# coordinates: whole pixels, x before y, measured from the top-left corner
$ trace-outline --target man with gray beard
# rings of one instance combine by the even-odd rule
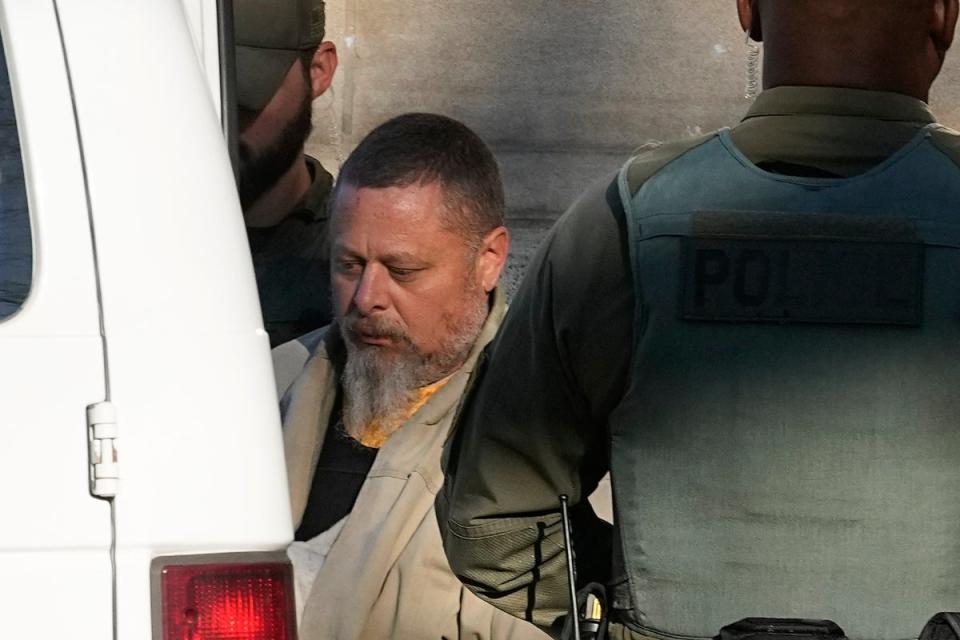
[[[335,323],[275,350],[279,370],[289,370],[293,359],[299,372],[281,403],[292,512],[297,540],[289,550],[297,578],[299,638],[342,640],[388,638],[546,638],[534,627],[500,612],[465,589],[449,570],[432,506],[442,483],[441,452],[458,405],[484,346],[492,339],[505,310],[497,285],[510,244],[503,223],[504,197],[495,159],[481,140],[461,123],[435,114],[408,114],[391,120],[372,131],[346,160],[331,198],[331,281]]]

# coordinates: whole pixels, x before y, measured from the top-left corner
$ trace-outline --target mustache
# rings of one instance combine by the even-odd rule
[[[355,338],[361,334],[378,338],[387,338],[406,342],[410,341],[408,334],[400,324],[387,318],[370,316],[362,317],[353,313],[341,318],[341,327],[345,333]]]

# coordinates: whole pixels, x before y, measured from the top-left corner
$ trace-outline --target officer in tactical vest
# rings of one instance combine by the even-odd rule
[[[843,637],[877,640],[916,638],[934,613],[960,609],[960,134],[939,125],[925,103],[954,35],[958,0],[737,0],[741,26],[766,49],[763,91],[738,127],[644,151],[579,200],[559,221],[526,274],[449,448],[446,484],[437,509],[451,566],[465,584],[493,604],[548,629],[568,612],[567,563],[557,495],[569,494],[575,517],[605,471],[611,470],[616,530],[604,564],[590,561],[597,547],[574,517],[577,587],[593,580],[605,583],[610,638]],[[960,633],[959,617],[939,616],[926,635]]]

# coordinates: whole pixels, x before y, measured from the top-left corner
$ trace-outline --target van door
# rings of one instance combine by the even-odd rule
[[[114,499],[117,635],[124,640],[147,640],[156,599],[151,592],[151,566],[155,557],[283,550],[292,538],[282,440],[267,336],[264,332],[243,218],[217,112],[180,3],[103,0],[56,0],[72,85],[93,223],[111,402],[115,408],[119,447],[119,488]],[[176,633],[175,623],[206,629],[203,611],[187,605],[157,634]]]
[[[0,315],[0,481],[3,510],[0,537],[0,609],[4,637],[103,639],[113,637],[110,503],[90,496],[86,407],[106,399],[103,343],[101,337],[94,255],[78,138],[55,8],[52,1],[2,0],[0,7]]]

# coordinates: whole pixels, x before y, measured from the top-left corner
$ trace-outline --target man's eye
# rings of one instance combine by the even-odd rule
[[[338,272],[342,273],[347,274],[359,273],[362,269],[362,265],[358,262],[354,261],[338,261],[336,265]]]
[[[420,269],[405,268],[397,267],[389,267],[389,271],[394,278],[398,280],[407,280],[413,277]]]

